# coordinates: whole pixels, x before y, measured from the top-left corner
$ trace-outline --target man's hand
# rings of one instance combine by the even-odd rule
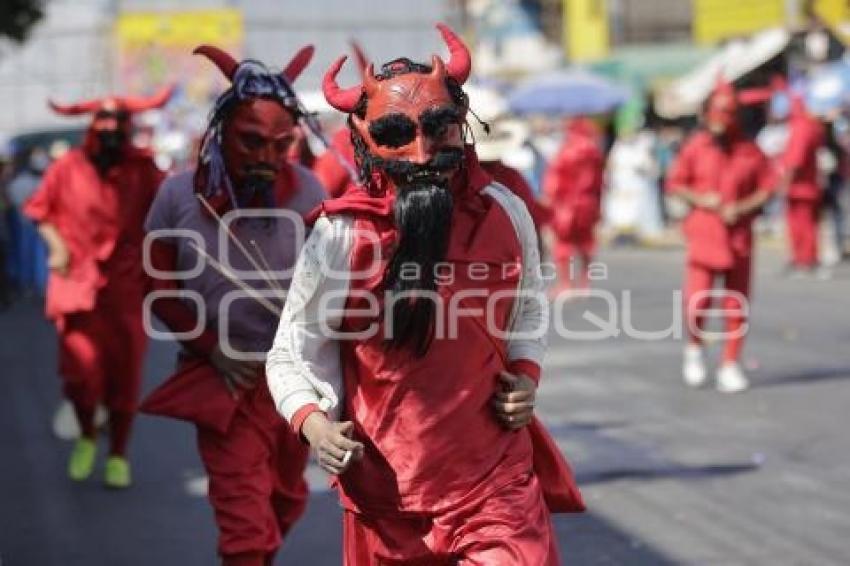
[[[249,390],[255,387],[260,376],[263,367],[263,363],[235,360],[230,358],[223,353],[219,345],[216,345],[213,351],[210,355],[210,361],[214,367],[218,370],[234,398],[238,398],[238,392],[240,389]]]
[[[49,269],[64,277],[67,274],[70,262],[70,255],[63,241],[61,244],[50,247],[47,263]]]
[[[67,274],[70,262],[70,254],[67,246],[64,240],[55,226],[48,222],[43,222],[38,225],[38,231],[46,243],[48,250],[48,257],[47,262],[49,269],[62,276]]]
[[[301,428],[301,432],[315,451],[320,467],[327,472],[334,475],[338,475],[344,472],[353,461],[362,459],[364,451],[363,444],[351,439],[354,427],[352,422],[332,422],[320,411],[314,411],[304,421]]]
[[[723,221],[726,225],[731,226],[737,223],[741,217],[741,213],[739,208],[736,203],[730,203],[723,206],[720,210],[720,214]]]
[[[536,383],[530,377],[523,375],[514,375],[506,371],[502,371],[499,376],[501,388],[493,397],[491,402],[497,418],[504,427],[510,430],[518,430],[529,424],[532,418],[536,394]]]

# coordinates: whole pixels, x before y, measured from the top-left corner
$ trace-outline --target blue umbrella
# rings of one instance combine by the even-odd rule
[[[581,69],[570,69],[557,71],[533,77],[519,85],[508,98],[508,105],[511,111],[518,114],[547,114],[570,115],[600,114],[612,111],[629,99],[629,91],[605,78]]]
[[[818,67],[810,76],[807,85],[805,97],[806,105],[809,111],[817,115],[824,115],[833,110],[839,110],[850,101],[850,63],[839,61]]]

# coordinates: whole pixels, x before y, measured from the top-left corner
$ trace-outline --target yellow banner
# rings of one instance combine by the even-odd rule
[[[121,45],[129,47],[150,44],[169,47],[176,46],[185,47],[194,46],[204,43],[233,45],[241,43],[243,36],[243,20],[241,11],[233,9],[200,10],[126,13],[119,15],[116,25],[116,36]]]
[[[815,3],[815,11],[831,28],[845,44],[850,43],[850,3],[846,0],[817,0]]]
[[[786,0],[693,0],[693,34],[696,42],[705,44],[712,43],[731,37],[746,35],[763,29],[784,25],[786,14]]]
[[[565,45],[567,56],[571,61],[589,61],[606,57],[609,51],[609,34],[607,0],[563,0],[564,27]]]

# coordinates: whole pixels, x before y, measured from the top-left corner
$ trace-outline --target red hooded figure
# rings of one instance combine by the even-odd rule
[[[286,158],[297,138],[296,127],[312,127],[292,85],[313,56],[313,46],[302,48],[281,72],[271,71],[255,60],[239,62],[218,48],[203,45],[194,51],[210,59],[232,83],[216,101],[195,170],[172,176],[163,184],[146,220],[153,290],[151,308],[182,343],[177,372],[143,402],[143,412],[187,420],[196,426],[198,449],[209,479],[209,496],[219,530],[218,551],[225,566],[261,566],[271,563],[281,542],[306,507],[307,487],[303,476],[308,450],[276,412],[263,375],[262,364],[271,341],[304,229],[302,216],[317,206],[326,194],[308,168]]]
[[[719,299],[726,318],[726,343],[717,379],[718,390],[734,393],[747,388],[748,382],[738,362],[746,331],[753,245],[752,223],[755,217],[774,192],[776,183],[775,173],[761,150],[741,133],[738,115],[739,104],[764,102],[770,94],[766,91],[736,92],[730,83],[720,80],[708,100],[704,116],[705,129],[694,134],[686,141],[668,173],[667,189],[692,207],[682,226],[688,247],[684,297],[689,340],[685,353],[683,376],[686,383],[695,387],[702,386],[708,379],[702,350],[705,316],[715,296]],[[723,281],[721,289],[712,290],[717,279]]]
[[[68,472],[72,479],[83,480],[91,474],[96,450],[94,410],[102,402],[110,410],[110,456],[106,465],[105,483],[116,488],[130,485],[130,468],[125,457],[133,415],[136,410],[146,338],[142,322],[142,301],[146,282],[141,263],[144,218],[163,177],[149,153],[130,145],[131,115],[165,105],[173,91],[169,87],[150,97],[113,97],[67,105],[49,102],[54,111],[64,115],[93,114],[83,145],[68,152],[49,167],[40,186],[24,207],[24,212],[36,222],[48,245],[50,271],[46,296],[46,316],[56,323],[60,346],[59,372],[64,381],[64,395],[72,402],[83,434],[72,451]]]
[[[802,99],[799,95],[791,94],[790,113],[788,121],[789,137],[786,148],[779,161],[784,180],[783,189],[786,199],[786,222],[791,253],[790,263],[793,268],[800,270],[810,270],[818,266],[818,228],[822,189],[819,182],[817,164],[817,151],[825,142],[825,134],[823,124],[807,112]]]
[[[462,89],[471,69],[470,53],[460,39],[445,25],[437,25],[452,56],[446,61],[435,55],[428,66],[402,57],[383,65],[378,74],[368,65],[361,85],[343,90],[335,80],[345,58],[339,59],[326,74],[322,88],[329,103],[348,115],[360,184],[318,209],[312,234],[303,248],[267,366],[268,381],[278,409],[312,445],[323,468],[334,474],[344,510],[344,564],[352,565],[389,564],[557,564],[559,558],[549,510],[576,511],[584,508],[566,462],[532,411],[544,347],[545,303],[534,222],[522,201],[484,172],[463,135],[468,100]]]
[[[564,143],[547,170],[543,182],[543,192],[552,210],[552,227],[555,238],[553,255],[560,272],[560,289],[570,287],[570,272],[569,265],[573,257],[581,258],[583,274],[581,285],[586,284],[586,271],[595,250],[595,228],[601,213],[601,195],[603,182],[604,158],[600,145],[600,135],[597,127],[588,117],[578,117],[567,120]]]

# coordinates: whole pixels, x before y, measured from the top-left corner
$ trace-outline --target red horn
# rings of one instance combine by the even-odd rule
[[[362,93],[362,86],[352,87],[344,90],[340,88],[336,80],[338,74],[347,57],[342,56],[329,68],[324,77],[322,85],[322,89],[325,97],[329,104],[340,111],[347,113],[353,112]]]
[[[172,84],[161,89],[150,97],[124,97],[120,98],[120,104],[123,108],[132,113],[142,112],[164,106],[172,96],[175,90],[175,85]]]
[[[199,54],[205,56],[216,65],[227,79],[232,80],[238,65],[236,61],[231,55],[216,47],[209,45],[202,45],[194,49],[193,54]]]
[[[353,52],[355,56],[356,61],[361,74],[365,73],[368,63],[368,59],[361,45],[357,41],[352,39],[349,43]]]
[[[57,103],[52,100],[48,100],[49,107],[54,111],[59,114],[71,116],[76,115],[93,113],[101,107],[102,103],[102,99],[95,99],[77,103],[64,105]]]
[[[436,78],[443,79],[446,73],[445,65],[441,58],[437,55],[433,55],[431,63],[432,63],[432,68],[431,75]]]
[[[440,23],[435,26],[440,32],[447,46],[450,53],[450,58],[446,65],[447,74],[453,78],[461,85],[467,80],[471,71],[471,56],[469,50],[461,39],[445,24]]]
[[[313,45],[308,45],[301,48],[293,57],[284,69],[281,74],[290,84],[294,83],[309,63],[314,55],[315,49]]]
[[[368,95],[370,97],[376,93],[378,88],[378,81],[375,77],[374,70],[374,65],[370,63],[366,68],[363,73],[363,87]]]

